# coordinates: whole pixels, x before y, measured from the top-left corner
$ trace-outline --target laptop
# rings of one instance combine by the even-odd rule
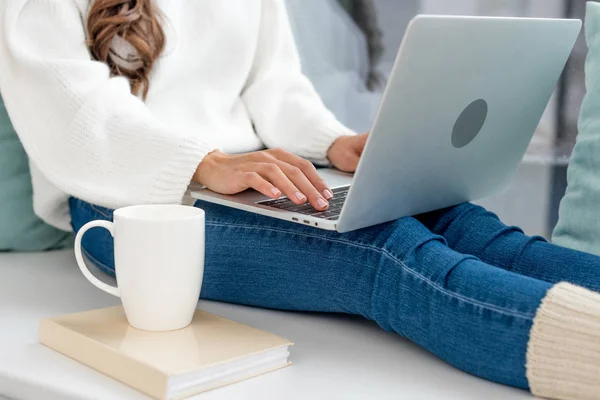
[[[274,200],[250,190],[236,195],[223,195],[206,190],[192,188],[192,197],[198,199],[322,229],[346,232],[479,199],[501,191],[507,186],[522,159],[578,37],[582,25],[581,20],[420,15],[413,19],[407,29],[356,172],[352,175],[332,169],[320,169],[319,173],[332,188],[334,196],[327,211],[318,211],[308,204],[298,206],[285,197]]]

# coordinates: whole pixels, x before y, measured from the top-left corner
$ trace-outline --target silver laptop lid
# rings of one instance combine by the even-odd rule
[[[581,29],[581,20],[427,16],[418,16],[409,24],[371,134],[368,140],[337,228],[341,232],[348,231],[481,198],[503,189],[512,177],[528,146]]]

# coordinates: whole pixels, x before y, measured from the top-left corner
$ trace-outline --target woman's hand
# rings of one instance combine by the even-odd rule
[[[355,172],[356,169],[367,139],[368,133],[354,136],[343,136],[335,140],[328,151],[327,156],[330,162],[338,169],[345,172]]]
[[[235,194],[251,188],[273,199],[279,198],[283,193],[296,204],[304,204],[307,200],[316,210],[326,210],[329,205],[327,200],[332,198],[333,194],[326,184],[320,177],[311,162],[280,149],[274,149],[238,155],[231,155],[216,151],[207,154],[199,165],[193,178],[194,181],[204,185],[212,191],[223,194]]]

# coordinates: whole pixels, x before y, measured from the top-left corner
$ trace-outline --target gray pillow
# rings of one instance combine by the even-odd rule
[[[325,104],[344,125],[357,132],[361,133],[369,130],[380,102],[382,93],[370,91],[367,84],[371,68],[367,41],[363,33],[337,0],[308,1],[304,0],[285,0],[295,40],[300,56],[303,71],[313,84]]]

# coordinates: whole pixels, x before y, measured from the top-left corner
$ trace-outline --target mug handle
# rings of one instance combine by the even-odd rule
[[[113,222],[98,220],[89,222],[82,227],[78,232],[76,236],[74,245],[76,260],[79,267],[84,276],[96,287],[116,297],[120,297],[120,291],[117,287],[109,285],[101,281],[92,274],[86,265],[82,255],[81,247],[81,242],[84,234],[88,230],[95,227],[101,227],[107,229],[114,238],[114,226]]]

